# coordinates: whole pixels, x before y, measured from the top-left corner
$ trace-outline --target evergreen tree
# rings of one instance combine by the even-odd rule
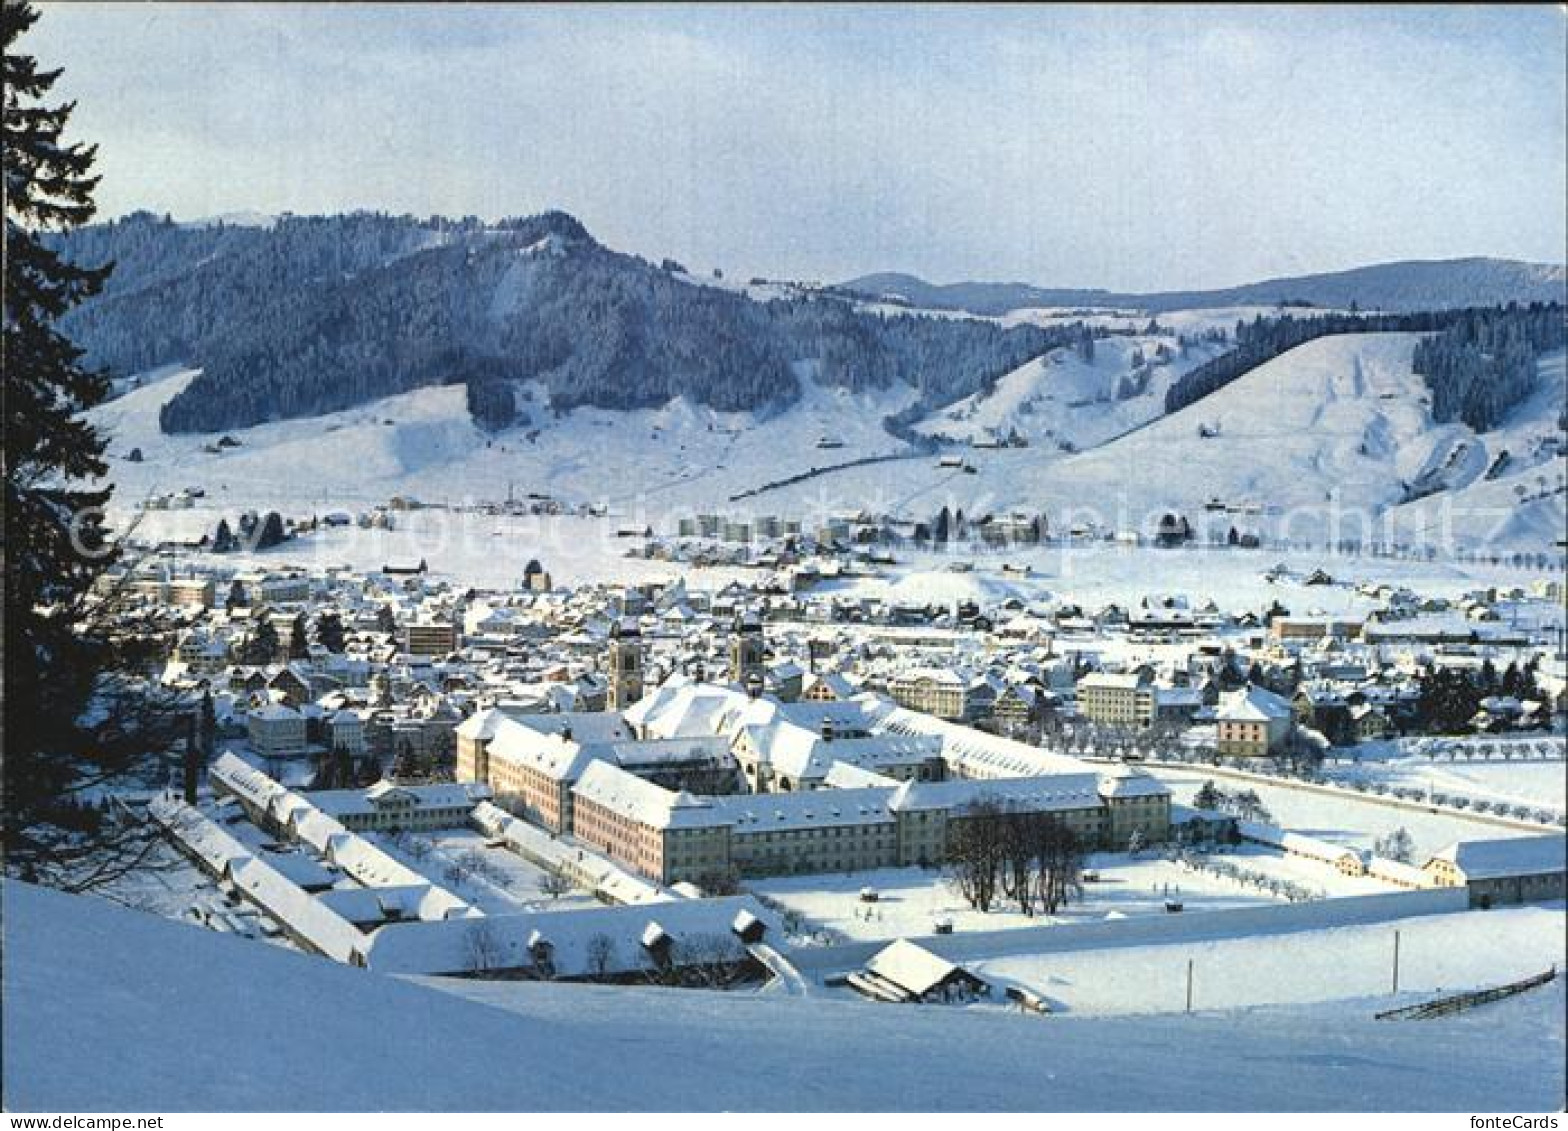
[[[345,633],[341,620],[337,614],[329,611],[321,614],[318,618],[316,627],[317,641],[330,653],[341,654],[345,647]]]
[[[390,604],[382,604],[377,610],[376,616],[377,630],[388,635],[397,635],[397,624]]]
[[[304,612],[297,613],[291,624],[288,654],[290,660],[304,660],[309,658],[309,644],[307,624]]]
[[[254,631],[246,640],[241,650],[240,661],[246,665],[261,666],[273,663],[277,660],[280,648],[280,641],[276,630],[269,618],[262,618]]]
[[[204,691],[198,710],[198,721],[197,725],[198,745],[205,761],[210,761],[215,751],[217,727],[215,709],[212,696],[210,691]]]
[[[1478,691],[1483,698],[1498,694],[1501,686],[1495,663],[1489,657],[1484,659],[1480,669],[1478,683]]]
[[[270,511],[262,522],[260,534],[256,542],[256,549],[267,549],[281,544],[286,538],[281,517],[276,511]]]
[[[42,69],[17,41],[38,19],[32,7],[7,0],[0,9],[4,43],[4,149],[5,577],[4,849],[11,865],[24,868],[51,851],[54,828],[68,824],[69,790],[82,778],[103,772],[105,756],[79,722],[97,683],[107,647],[93,627],[89,588],[113,558],[102,524],[92,517],[109,500],[110,488],[85,486],[105,474],[105,440],[83,415],[110,392],[106,375],[83,365],[81,351],[57,329],[58,319],[102,287],[109,268],[85,268],[51,251],[44,234],[84,225],[94,214],[94,147],[64,139],[73,104],[46,102],[61,71]]]

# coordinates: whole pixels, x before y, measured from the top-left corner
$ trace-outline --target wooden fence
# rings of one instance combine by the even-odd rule
[[[1378,1012],[1375,1019],[1424,1019],[1452,1015],[1477,1006],[1509,997],[1552,982],[1558,976],[1554,965],[1543,973],[1510,983],[1486,989],[1451,995],[1414,1005]]]

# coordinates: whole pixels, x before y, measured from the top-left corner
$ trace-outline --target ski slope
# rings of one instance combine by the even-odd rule
[[[1370,1017],[1388,999],[1167,1017],[1043,1018],[986,1007],[892,1007],[755,994],[495,982],[405,982],[72,896],[7,881],[4,887],[4,1092],[11,1111],[419,1110],[1556,1110],[1564,1085],[1561,984],[1453,1019],[1395,1024]]]

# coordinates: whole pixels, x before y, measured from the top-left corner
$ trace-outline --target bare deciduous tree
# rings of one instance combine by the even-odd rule
[[[473,921],[464,933],[465,967],[468,972],[479,978],[492,977],[504,961],[504,949],[499,935],[492,923],[486,918],[480,918]]]
[[[613,967],[616,953],[615,941],[610,935],[601,932],[589,937],[586,946],[585,955],[587,970],[590,975],[597,978],[604,978]]]

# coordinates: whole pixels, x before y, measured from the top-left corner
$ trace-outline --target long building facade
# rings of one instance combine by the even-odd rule
[[[978,807],[1051,815],[1070,827],[1087,847],[1114,849],[1166,840],[1170,829],[1170,793],[1158,780],[1131,768],[1104,773],[1084,762],[901,707],[871,694],[846,702],[785,704],[729,686],[673,678],[627,711],[510,717],[483,711],[458,727],[458,776],[490,785],[498,805],[557,834],[568,834],[640,875],[664,884],[688,881],[704,886],[722,878],[940,865],[953,835]]]

